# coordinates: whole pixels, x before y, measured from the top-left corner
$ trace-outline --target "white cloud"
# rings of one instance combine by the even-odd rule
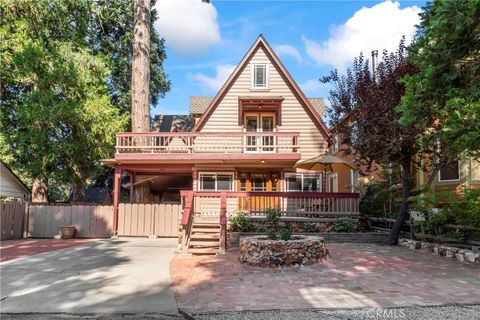
[[[419,23],[419,14],[421,9],[416,6],[408,7],[401,9],[399,2],[386,1],[369,8],[365,6],[359,10],[343,24],[335,27],[331,30],[329,39],[321,43],[309,39],[304,36],[303,39],[306,51],[309,57],[320,65],[332,65],[340,70],[345,69],[361,51],[368,57],[372,50],[379,50],[380,54],[383,49],[393,51],[397,48],[402,36],[405,35],[407,44],[412,41],[415,31],[415,25]]]
[[[201,86],[208,90],[214,91],[216,93],[223,85],[236,67],[235,65],[228,64],[216,65],[216,73],[215,77],[209,77],[202,73],[198,73],[190,77],[195,81],[198,82]]]
[[[155,23],[155,27],[161,37],[165,38],[166,42],[166,46],[171,47],[179,53],[190,55],[201,53],[205,51],[212,45],[221,41],[220,31],[217,19],[217,12],[212,3],[204,3],[199,0],[161,0],[156,2],[155,7],[158,13],[159,18]]]
[[[285,57],[289,56],[293,58],[299,62],[302,62],[302,58],[299,52],[295,47],[288,45],[279,45],[274,48],[274,51],[280,56],[285,56]]]
[[[305,82],[298,85],[300,86],[300,87],[304,93],[309,94],[318,93],[318,92],[324,85],[318,80],[309,80]]]

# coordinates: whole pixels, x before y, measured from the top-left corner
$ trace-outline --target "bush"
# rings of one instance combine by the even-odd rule
[[[257,226],[256,224],[255,231],[257,233],[266,233],[267,229],[265,225],[259,224]]]
[[[427,194],[421,197],[416,197],[417,203],[413,210],[420,212],[424,215],[426,220],[414,221],[413,227],[415,232],[419,232],[438,235],[447,238],[452,238],[460,240],[468,239],[472,239],[476,240],[480,238],[480,232],[472,230],[469,231],[461,229],[452,231],[442,227],[443,225],[448,224],[467,226],[476,228],[480,228],[480,190],[476,190],[463,187],[461,193],[461,197],[456,197],[454,193],[449,191],[445,192],[439,192],[436,194]]]
[[[290,229],[286,228],[280,230],[280,236],[281,240],[283,240],[287,241],[291,239],[292,235],[292,231]]]
[[[230,224],[229,225],[230,231],[235,232],[247,232],[252,231],[253,227],[252,223],[248,220],[247,212],[240,210],[236,210],[238,211],[235,211],[233,216],[229,219]]]
[[[315,223],[308,222],[304,223],[304,228],[303,226],[304,232],[309,233],[313,233],[318,232],[318,230]]]
[[[276,230],[269,228],[266,232],[269,239],[274,240],[278,239],[277,238],[277,235]]]
[[[336,232],[353,232],[356,230],[356,226],[355,222],[349,219],[340,219],[336,221],[335,221],[332,226],[332,230]]]

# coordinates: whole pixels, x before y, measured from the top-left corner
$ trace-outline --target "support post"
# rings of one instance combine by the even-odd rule
[[[226,210],[227,200],[226,193],[222,192],[221,195],[220,216],[220,254],[224,254],[226,250],[226,229],[227,225]]]
[[[134,188],[135,178],[135,174],[134,172],[130,172],[129,174],[130,178],[130,203],[132,204],[134,201]]]
[[[113,236],[118,236],[118,210],[120,194],[120,179],[122,171],[122,170],[121,166],[117,166],[116,168],[115,166],[114,181],[114,187],[113,208]]]

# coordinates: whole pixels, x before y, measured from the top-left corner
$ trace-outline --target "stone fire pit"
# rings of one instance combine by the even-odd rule
[[[287,241],[283,240],[272,240],[264,236],[253,236],[240,239],[240,261],[245,264],[252,266],[269,267],[310,265],[319,262],[329,254],[322,237],[314,236],[295,235],[292,239]]]

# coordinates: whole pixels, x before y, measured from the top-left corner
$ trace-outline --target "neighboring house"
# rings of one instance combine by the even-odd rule
[[[480,189],[480,161],[462,156],[456,161],[441,168],[431,184],[432,192],[451,191],[459,194],[463,185],[475,189]],[[333,173],[327,174],[327,186],[332,185],[333,190],[338,190],[338,192],[350,192],[359,191],[359,185],[380,180],[381,167],[374,167],[374,170],[366,176],[361,176],[360,171],[367,172],[366,168],[362,168],[354,170]],[[347,155],[343,150],[349,146],[350,140],[349,134],[339,132],[334,125],[331,130],[336,142],[330,146],[329,153],[354,163],[354,157],[353,153]],[[429,171],[425,172],[421,169],[415,173],[415,184],[420,185],[425,184],[429,178]],[[349,121],[347,119],[342,121]],[[352,127],[347,125],[346,127]]]
[[[331,217],[346,210],[356,215],[358,208],[358,194],[330,194],[328,202],[322,188],[322,172],[295,169],[296,162],[326,153],[334,138],[320,117],[324,114],[323,98],[307,98],[293,79],[263,36],[260,36],[246,54],[215,97],[190,97],[190,115],[159,116],[154,119],[152,133],[118,133],[115,158],[102,161],[106,165],[115,168],[114,212],[118,212],[118,193],[120,176],[124,171],[131,176],[133,189],[140,185],[151,190],[151,202],[156,202],[158,198],[165,199],[165,192],[170,194],[175,190],[182,190],[184,209],[182,220],[184,239],[189,236],[190,212],[196,216],[212,216],[218,226],[218,216],[222,227],[226,222],[222,215],[230,214],[239,209],[247,210],[251,215],[262,216],[268,208],[278,209],[287,214],[297,214],[302,211],[303,219],[308,219],[308,214],[329,211]]]
[[[0,161],[0,199],[12,199],[18,201],[28,201],[31,196],[31,191],[10,168],[9,166],[2,161]]]

